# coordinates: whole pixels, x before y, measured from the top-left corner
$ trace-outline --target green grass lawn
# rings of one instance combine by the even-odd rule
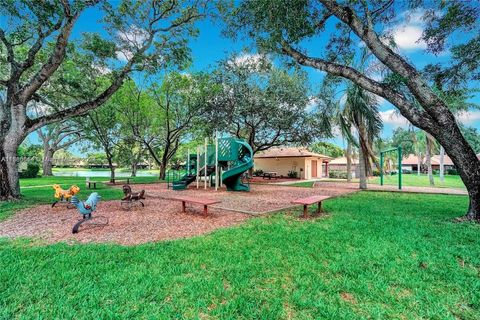
[[[480,225],[451,223],[452,219],[466,211],[467,197],[461,196],[405,194],[378,192],[363,192],[326,201],[324,207],[330,216],[313,220],[299,220],[287,213],[255,218],[238,227],[220,230],[206,236],[130,247],[104,244],[90,245],[40,245],[34,242],[0,240],[0,318],[68,318],[83,319],[99,318],[266,319],[356,319],[360,318],[451,319],[478,319],[480,315],[480,236]]]
[[[79,196],[81,199],[87,198],[90,193],[96,191],[102,196],[102,200],[111,200],[120,199],[122,196],[122,192],[119,188],[115,188],[102,184],[97,184],[97,190],[88,190],[85,186],[85,177],[37,177],[39,178],[25,179],[20,179],[22,199],[18,201],[0,202],[0,221],[8,217],[17,210],[35,205],[52,203],[55,200],[53,199],[54,191],[51,186],[53,184],[60,184],[62,188],[66,189],[73,185],[78,185],[81,189]],[[152,183],[159,182],[158,177],[135,177],[132,183]],[[108,182],[108,178],[100,177],[102,178],[92,178],[91,180]]]
[[[443,184],[440,180],[439,174],[434,176],[435,187],[465,189],[465,187],[459,175],[446,175]],[[402,174],[402,182],[404,186],[409,186],[430,187],[428,175],[422,175],[418,176],[415,174]],[[391,185],[398,185],[398,175],[388,175],[384,177],[384,184]],[[371,183],[380,184],[380,177],[376,177],[372,180],[371,178]]]
[[[308,188],[312,188],[314,184],[314,182],[310,181],[300,181],[302,182],[291,183],[293,184],[288,184],[288,186],[303,187]]]
[[[446,188],[466,189],[460,177],[456,175],[446,175],[443,184],[440,180],[439,174],[434,176],[435,187]],[[419,176],[415,174],[402,174],[402,182],[403,186],[411,186],[426,187],[430,187],[428,176],[423,174]],[[385,175],[384,178],[384,185],[398,185],[398,175]],[[380,177],[372,177],[369,179],[369,183],[376,184],[380,185]],[[323,181],[330,181],[328,180],[337,181],[347,181],[344,179],[323,179]],[[358,179],[352,179],[352,182],[358,182]]]

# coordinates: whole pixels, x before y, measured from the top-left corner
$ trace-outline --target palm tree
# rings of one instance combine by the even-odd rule
[[[426,142],[425,153],[427,169],[430,186],[434,186],[433,172],[432,168],[431,159],[434,149],[436,143],[434,138],[429,134],[425,132]]]
[[[357,85],[351,84],[346,91],[346,99],[344,104],[338,110],[337,116],[339,125],[344,137],[351,143],[359,148],[359,167],[360,189],[367,189],[367,176],[372,174],[372,164],[375,163],[378,167],[377,159],[373,149],[373,144],[374,140],[379,134],[383,126],[378,109],[378,105],[375,96],[367,92]],[[352,128],[355,128],[358,135],[358,142],[352,134]]]

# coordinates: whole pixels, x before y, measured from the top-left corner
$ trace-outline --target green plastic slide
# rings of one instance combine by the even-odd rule
[[[234,147],[239,147],[238,154],[238,159],[233,162],[233,167],[222,173],[222,181],[226,186],[228,191],[250,191],[250,186],[241,182],[241,178],[242,174],[248,170],[253,167],[253,151],[249,144],[243,141],[239,140],[235,140]]]

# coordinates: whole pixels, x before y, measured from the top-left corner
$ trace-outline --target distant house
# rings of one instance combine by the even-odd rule
[[[296,172],[298,177],[301,179],[313,179],[328,176],[329,165],[328,164],[332,158],[327,156],[309,151],[307,148],[287,147],[277,147],[265,151],[259,152],[254,156],[254,169],[266,172],[276,172],[278,176],[288,177],[289,172]]]
[[[419,162],[419,157],[413,154],[409,154],[407,157],[402,159],[402,169],[408,171],[415,171],[415,173],[418,169],[418,165],[423,163],[423,159],[422,157]]]
[[[418,156],[410,153],[407,157],[402,159],[402,169],[404,170],[416,172],[418,169],[419,160]],[[440,155],[433,155],[431,158],[432,170],[440,170]],[[444,166],[445,170],[454,169],[455,167],[451,159],[448,155],[444,155]],[[424,171],[426,169],[421,167],[425,165],[425,156],[420,159],[421,170]]]
[[[346,172],[347,170],[347,158],[345,157],[340,157],[334,159],[330,161],[329,166],[331,171],[339,171]],[[359,176],[359,163],[358,159],[356,159],[352,158],[351,165],[352,178],[354,178]]]

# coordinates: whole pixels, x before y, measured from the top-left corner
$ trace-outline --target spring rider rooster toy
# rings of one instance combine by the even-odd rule
[[[101,198],[98,194],[95,192],[90,195],[86,201],[81,201],[75,196],[72,197],[70,203],[76,207],[79,212],[83,217],[82,220],[78,221],[73,227],[72,232],[74,234],[78,233],[78,230],[81,224],[87,221],[92,219],[92,213],[96,211],[97,204]],[[103,224],[104,225],[108,223],[108,222]]]
[[[80,188],[76,185],[72,185],[68,190],[63,190],[60,185],[54,183],[53,188],[55,192],[54,196],[56,200],[54,201],[52,205],[52,209],[57,203],[60,203],[67,204],[67,208],[72,208],[74,207],[70,207],[70,201],[73,196],[80,192]]]

